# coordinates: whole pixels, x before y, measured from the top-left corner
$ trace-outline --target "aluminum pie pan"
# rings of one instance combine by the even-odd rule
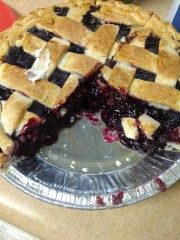
[[[83,209],[100,209],[113,208],[135,203],[152,196],[164,190],[180,179],[180,153],[177,151],[160,151],[152,157],[138,155],[139,159],[137,157],[137,152],[125,149],[116,143],[104,145],[101,135],[101,131],[104,125],[95,126],[85,120],[81,120],[80,122],[70,129],[65,130],[57,143],[51,147],[42,149],[43,152],[32,158],[19,160],[10,165],[2,174],[7,180],[25,192],[37,198],[50,203],[67,207]],[[121,155],[122,164],[114,167],[114,159]],[[82,157],[79,163],[79,168],[75,169],[75,161],[77,162]],[[85,159],[90,151],[92,158]],[[95,156],[103,161],[100,162],[96,161]],[[96,151],[94,156],[92,151],[96,146]],[[116,199],[119,193],[121,198]],[[124,159],[130,159],[127,163]],[[68,138],[70,143],[66,144]],[[63,147],[67,145],[65,151]],[[116,163],[121,161],[115,160]],[[87,150],[84,146],[88,146]],[[70,166],[74,168],[67,168]]]

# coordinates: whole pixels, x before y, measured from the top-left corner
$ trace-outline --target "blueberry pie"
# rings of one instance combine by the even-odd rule
[[[134,5],[126,5],[118,1],[79,1],[69,0],[60,5],[44,9],[39,9],[20,19],[9,29],[0,34],[0,165],[3,166],[9,156],[13,155],[22,156],[34,155],[43,145],[50,145],[57,141],[59,132],[62,128],[72,126],[81,116],[83,111],[94,113],[100,111],[102,120],[106,123],[108,129],[117,130],[121,143],[130,148],[152,154],[159,149],[163,149],[170,144],[175,148],[179,148],[180,136],[180,59],[179,55],[180,43],[180,34],[168,23],[161,21],[157,15],[151,12],[147,12]]]

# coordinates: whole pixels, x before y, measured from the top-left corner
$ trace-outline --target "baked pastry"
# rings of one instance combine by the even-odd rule
[[[168,23],[161,21],[156,14],[145,11],[135,5],[126,5],[118,1],[71,1],[61,2],[60,5],[44,9],[39,9],[20,19],[10,28],[0,35],[0,100],[1,104],[0,117],[0,152],[1,166],[5,161],[7,156],[16,155],[31,155],[37,152],[42,145],[49,145],[57,141],[59,129],[70,126],[77,120],[83,111],[95,112],[100,111],[103,120],[109,128],[117,130],[121,141],[125,146],[152,154],[156,150],[164,148],[168,142],[173,142],[173,147],[178,147],[180,136],[180,81],[179,77],[180,69],[179,51],[180,47],[180,34]]]

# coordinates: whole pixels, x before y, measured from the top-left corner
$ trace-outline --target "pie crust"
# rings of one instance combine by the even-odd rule
[[[134,116],[127,113],[119,117],[119,125],[117,129],[125,138],[134,139],[130,142],[140,139],[146,139],[153,141],[161,128],[165,129],[164,119],[160,120],[147,114],[148,111],[166,111],[175,119],[172,124],[168,118],[169,134],[180,125],[180,59],[179,55],[180,45],[180,34],[174,29],[170,23],[164,22],[154,13],[145,11],[135,5],[126,5],[119,1],[81,1],[69,0],[52,7],[44,9],[38,9],[26,16],[21,18],[10,28],[0,34],[0,166],[3,166],[6,159],[15,153],[20,144],[25,148],[26,140],[31,142],[30,147],[35,145],[42,146],[40,138],[47,138],[42,131],[54,132],[52,124],[64,126],[68,108],[75,114],[81,112],[82,96],[90,94],[89,98],[98,109],[102,111],[102,119],[106,119],[104,123],[109,124],[111,117],[107,118],[107,109],[115,109],[109,103],[111,98],[118,99],[126,106],[125,102],[130,101],[132,109],[142,105],[141,114]],[[93,97],[95,86],[99,97]],[[179,137],[175,136],[176,143],[179,143]],[[25,151],[17,155],[26,155]],[[71,122],[75,121],[70,116]],[[73,100],[78,102],[72,104]],[[109,92],[105,93],[104,88]],[[133,98],[136,105],[133,105]],[[118,112],[120,108],[118,104]]]

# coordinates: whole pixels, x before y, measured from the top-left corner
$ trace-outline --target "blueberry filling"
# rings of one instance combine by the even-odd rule
[[[67,100],[62,106],[54,110],[50,110],[41,104],[35,101],[33,103],[28,110],[40,116],[45,119],[45,122],[38,123],[36,119],[32,119],[26,124],[21,132],[18,136],[14,135],[11,137],[16,141],[14,152],[15,155],[22,155],[31,156],[39,150],[42,145],[50,145],[54,143],[58,140],[59,131],[66,127],[71,127],[77,120],[81,118],[80,116],[83,111],[87,111],[93,113],[100,111],[102,119],[110,130],[117,130],[120,142],[129,148],[142,151],[152,155],[159,149],[163,149],[168,141],[171,140],[179,142],[179,132],[178,127],[180,123],[179,113],[172,110],[168,110],[158,109],[152,106],[149,106],[148,103],[131,97],[126,95],[123,95],[115,89],[109,86],[99,71],[88,78],[88,80],[84,79],[80,82],[76,90]],[[160,126],[151,139],[148,139],[138,125],[139,131],[139,137],[137,140],[126,138],[123,128],[121,124],[121,119],[124,117],[131,117],[137,119],[143,114],[146,114],[160,122]],[[57,69],[55,71],[58,78],[54,77],[54,82],[60,83],[63,78],[66,79],[70,74]]]
[[[0,100],[7,100],[13,92],[12,90],[4,88],[5,87],[0,86]]]
[[[59,69],[55,69],[55,70],[51,76],[50,75],[49,81],[50,81],[55,84],[61,87],[61,89],[70,75],[70,73]]]
[[[71,43],[69,48],[68,51],[71,52],[81,54],[83,54],[85,50],[85,48],[77,45],[73,43]]]
[[[23,68],[30,69],[33,64],[35,60],[35,58],[28,53],[24,52],[23,48],[22,47],[18,47],[15,46],[11,47],[8,53],[4,59],[4,62],[7,63],[18,66],[18,67]]]
[[[129,96],[125,96],[121,95],[118,91],[110,87],[107,88],[106,91],[102,91],[97,79],[91,83],[90,87],[88,90],[88,95],[90,103],[94,103],[90,111],[96,111],[101,110],[101,118],[106,124],[109,129],[116,130],[119,132],[119,137],[121,143],[128,147],[136,150],[140,150],[149,154],[152,154],[159,149],[163,149],[166,145],[167,141],[171,139],[170,133],[176,128],[180,125],[179,113],[172,110],[168,110],[168,111],[149,106],[147,102],[142,101],[133,98]],[[139,130],[139,138],[136,140],[127,138],[124,133],[121,123],[122,117],[131,117],[137,119],[144,113],[148,115],[161,123],[160,128],[154,133],[153,139],[148,139],[144,134],[140,128]],[[105,87],[103,85],[103,90]],[[100,104],[99,99],[101,99]],[[105,85],[105,81],[103,84]],[[97,99],[97,101],[93,101]]]
[[[92,5],[91,7],[90,5],[90,10],[93,12],[100,10],[100,6],[98,6]]]
[[[145,44],[145,49],[146,49],[151,52],[157,54],[158,54],[159,50],[159,46],[160,38],[156,36],[152,35],[151,35],[147,37]]]
[[[29,111],[43,118],[44,117],[47,115],[50,110],[45,106],[36,101],[35,100],[29,108],[28,111]]]
[[[47,31],[43,29],[39,29],[36,27],[33,27],[27,31],[29,32],[35,36],[42,39],[43,40],[48,42],[49,41],[55,36],[52,32]]]
[[[15,133],[12,137],[15,142],[14,154],[17,156],[31,156],[38,152],[40,148],[42,145],[42,128],[41,124],[34,119],[33,118],[29,120],[29,121],[23,128],[18,136],[15,135]]]
[[[67,7],[54,7],[54,13],[55,11],[56,15],[61,16],[66,16],[69,10],[69,8]]]
[[[112,60],[108,59],[106,61],[106,65],[112,69],[113,69],[116,64],[116,62]]]
[[[179,90],[180,90],[180,81],[177,81],[175,88]]]
[[[97,18],[90,13],[92,13],[94,9],[93,10],[89,10],[83,17],[82,22],[88,29],[94,32],[102,25],[101,21]],[[95,9],[95,11],[97,10],[99,9]]]
[[[100,111],[105,103],[106,98],[106,94],[107,96],[109,92],[109,87],[104,79],[99,72],[99,74],[95,73],[97,74],[92,75],[85,84],[84,92],[85,92],[84,98],[83,100],[84,108],[86,111],[94,113],[95,112]]]
[[[117,37],[118,40],[120,41],[123,37],[127,37],[131,30],[130,27],[124,24],[120,24],[119,27],[119,31]]]
[[[135,78],[144,80],[154,82],[156,77],[156,74],[152,73],[148,71],[146,71],[142,69],[137,68],[139,69],[136,70],[135,77]]]

